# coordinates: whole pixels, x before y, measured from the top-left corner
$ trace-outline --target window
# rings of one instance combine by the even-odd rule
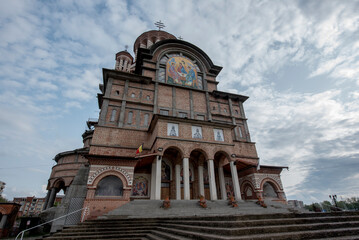
[[[238,115],[239,114],[237,109],[236,111],[235,109],[235,114]]]
[[[187,113],[181,112],[179,113],[179,117],[183,118],[187,118]]]
[[[160,112],[161,115],[165,115],[168,116],[169,114],[169,112],[170,111],[166,110],[161,109]]]
[[[131,110],[128,114],[128,119],[127,123],[130,124],[132,124],[133,113]]]
[[[223,130],[221,129],[214,129],[214,137],[215,141],[224,141]]]
[[[113,122],[115,121],[115,119],[117,111],[114,109],[113,108],[111,115],[110,121]]]
[[[149,116],[149,114],[145,114],[144,117],[144,126],[148,126]]]
[[[198,126],[192,126],[192,138],[202,139],[202,128]]]
[[[225,107],[224,109],[224,113],[227,113],[227,109]]]
[[[135,98],[135,93],[132,93],[131,96],[131,98]]]
[[[150,96],[148,94],[146,97],[146,100],[150,100]]]
[[[238,127],[239,137],[242,138],[243,138],[242,130],[241,127]]]
[[[98,184],[96,189],[95,196],[122,196],[123,194],[123,184],[120,178],[119,178],[115,176],[111,175],[103,178]]]
[[[168,123],[167,128],[167,135],[170,136],[179,136],[178,129],[178,124],[170,123]]]
[[[205,120],[205,116],[203,115],[197,115],[197,120]]]
[[[115,91],[116,95],[120,95],[120,91],[117,90]]]
[[[212,109],[215,110],[216,110],[216,109],[214,105]]]

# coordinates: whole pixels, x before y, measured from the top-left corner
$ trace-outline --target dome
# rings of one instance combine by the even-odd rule
[[[177,39],[175,36],[167,32],[163,31],[156,30],[153,30],[142,33],[138,38],[137,38],[134,44],[134,52],[136,56],[138,48],[149,48],[154,44],[159,41],[167,39]]]

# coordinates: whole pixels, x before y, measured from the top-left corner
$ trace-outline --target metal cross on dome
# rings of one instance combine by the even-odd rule
[[[164,23],[163,23],[160,21],[162,20],[158,21],[154,23],[155,25],[156,26],[157,26],[159,31],[163,28],[165,27]]]

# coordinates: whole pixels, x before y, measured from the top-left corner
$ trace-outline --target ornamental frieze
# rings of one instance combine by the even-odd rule
[[[88,179],[88,183],[86,184],[92,184],[93,182],[96,178],[98,176],[102,173],[108,171],[114,170],[120,172],[126,179],[128,183],[128,185],[132,185],[132,179],[128,172],[120,167],[114,166],[107,166],[98,170],[94,173],[90,175]]]

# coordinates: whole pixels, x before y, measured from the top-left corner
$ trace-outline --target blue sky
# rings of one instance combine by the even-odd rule
[[[261,163],[267,165],[289,166],[289,171],[283,170],[282,179],[288,199],[300,199],[307,203],[328,199],[328,194],[336,194],[343,198],[359,195],[359,63],[359,1],[236,1],[123,1],[0,1],[0,180],[7,183],[3,194],[8,198],[34,195],[42,198],[56,153],[82,147],[81,135],[85,129],[85,121],[91,117],[98,117],[97,94],[103,68],[115,68],[115,54],[128,46],[131,53],[134,41],[142,32],[155,29],[153,22],[161,20],[166,24],[165,30],[198,46],[210,56],[214,63],[224,67],[218,78],[220,90],[251,96],[244,105],[252,138],[256,144]]]

